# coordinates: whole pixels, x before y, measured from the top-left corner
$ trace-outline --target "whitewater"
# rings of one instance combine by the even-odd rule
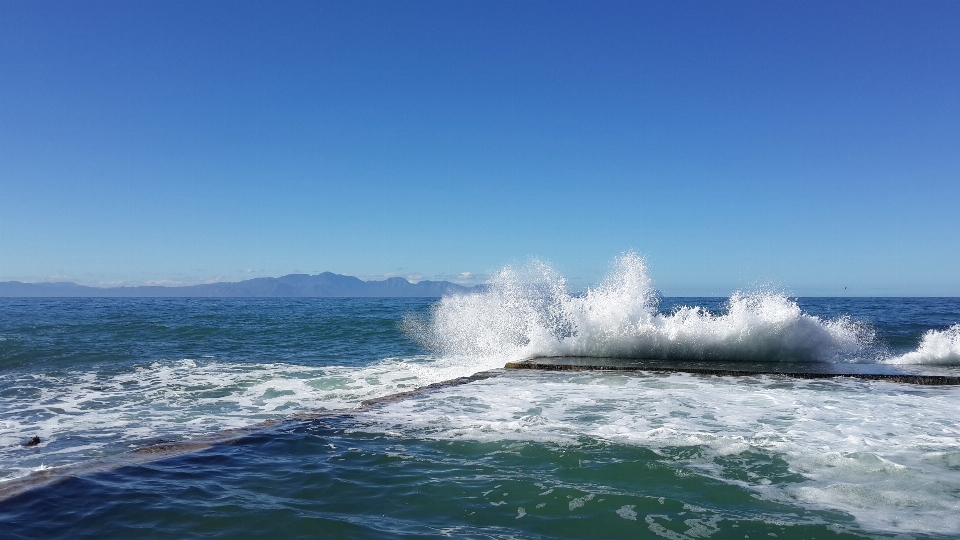
[[[946,538],[960,536],[960,467],[960,389],[844,379],[801,381],[769,375],[719,377],[672,373],[552,373],[503,370],[507,362],[572,358],[634,359],[702,365],[798,365],[911,370],[960,375],[960,302],[956,299],[805,299],[770,290],[742,291],[722,299],[661,298],[640,255],[628,252],[615,260],[606,278],[586,291],[571,294],[561,273],[543,260],[503,267],[481,291],[438,299],[209,299],[4,299],[0,321],[0,485],[154,445],[184,442],[240,428],[292,438],[292,449],[244,458],[243,445],[227,451],[236,469],[214,471],[198,461],[188,483],[214,477],[242,493],[260,492],[273,474],[300,491],[355,470],[361,476],[344,480],[361,500],[395,488],[407,494],[429,483],[445,494],[396,512],[437,528],[483,536],[466,516],[478,516],[503,529],[501,537],[564,536],[538,527],[536,519],[582,517],[587,531],[624,531],[670,538],[728,537],[734,533],[818,536],[827,532],[885,537]],[[146,471],[133,467],[122,491],[76,496],[97,523],[138,523],[138,511],[121,517],[110,513],[142,488],[141,509],[149,509],[154,484],[137,479]],[[483,372],[494,376],[467,384],[434,388],[368,408],[364,402]],[[202,510],[177,480],[170,480],[168,496],[182,503],[180,520]],[[654,477],[613,475],[592,467],[605,463],[635,463]],[[473,479],[472,466],[493,460],[516,479],[503,479],[493,470]],[[449,507],[466,484],[477,485],[466,510]],[[362,523],[364,508],[330,511],[345,523]],[[323,452],[333,452],[328,472],[305,474]],[[373,455],[398,461],[395,473],[368,465]],[[576,453],[571,477],[557,464]],[[444,470],[464,470],[464,477],[444,483]],[[253,509],[235,501],[236,521]],[[305,419],[319,412],[328,415],[319,426]],[[275,464],[268,475],[258,468],[263,459]],[[320,495],[296,505],[322,504]],[[35,435],[41,443],[24,446]]]
[[[928,330],[917,350],[898,356],[875,344],[875,331],[865,321],[855,321],[848,316],[826,319],[804,313],[796,302],[783,293],[764,291],[748,293],[736,292],[728,300],[723,313],[713,313],[700,306],[683,305],[666,314],[658,311],[660,296],[653,287],[643,258],[631,251],[618,258],[607,278],[581,295],[570,295],[564,277],[546,262],[534,261],[521,267],[506,266],[491,281],[488,291],[443,298],[433,309],[429,317],[408,317],[404,323],[406,331],[441,357],[453,356],[518,360],[555,357],[589,357],[672,360],[779,362],[783,361],[960,365],[960,324],[943,331]]]

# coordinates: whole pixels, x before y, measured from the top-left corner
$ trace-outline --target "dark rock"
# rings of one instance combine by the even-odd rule
[[[960,377],[956,376],[885,373],[831,372],[793,372],[776,370],[774,365],[769,369],[757,370],[716,369],[672,366],[636,365],[617,365],[565,364],[529,361],[509,362],[504,365],[505,369],[528,369],[548,371],[614,371],[676,373],[686,373],[697,375],[734,377],[745,376],[777,376],[804,379],[828,379],[847,377],[864,380],[872,380],[932,386],[949,385],[956,386],[960,385]]]

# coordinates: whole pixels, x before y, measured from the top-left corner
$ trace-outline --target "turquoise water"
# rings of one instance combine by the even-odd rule
[[[59,478],[0,500],[0,538],[68,538],[299,537],[374,538],[456,536],[483,538],[952,538],[960,534],[960,389],[850,380],[800,381],[767,376],[729,378],[647,373],[544,373],[498,369],[536,349],[604,347],[604,351],[705,359],[774,356],[814,362],[900,363],[952,370],[960,299],[792,299],[770,294],[747,299],[660,299],[651,313],[628,312],[632,326],[577,315],[583,296],[557,299],[536,286],[505,308],[504,289],[462,299],[1,299],[0,309],[0,486],[25,485],[44,474]],[[152,461],[125,458],[150,445],[202,440],[238,428],[214,445]],[[462,385],[441,387],[372,407],[359,407],[363,401],[482,371],[495,376]],[[609,295],[586,311],[623,309]],[[82,467],[93,462],[111,464],[94,470]],[[36,434],[41,444],[22,446]]]

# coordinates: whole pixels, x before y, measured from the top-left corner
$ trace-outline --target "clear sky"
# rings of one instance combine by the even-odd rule
[[[266,2],[126,1],[41,2],[8,0],[0,3],[0,280],[69,280],[87,284],[191,283],[327,271],[373,278],[390,274],[432,279],[480,279],[507,263],[538,257],[552,261],[578,289],[598,280],[616,255],[632,248],[647,257],[655,284],[669,295],[724,294],[770,284],[799,295],[960,295],[960,1],[557,2],[511,1]]]

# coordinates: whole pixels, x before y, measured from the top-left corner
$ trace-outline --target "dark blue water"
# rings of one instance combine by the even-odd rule
[[[166,359],[215,357],[224,362],[286,362],[317,366],[336,365],[363,365],[385,357],[417,355],[424,351],[404,335],[398,325],[398,317],[407,312],[425,312],[433,301],[426,299],[208,299],[170,298],[116,299],[106,298],[46,299],[6,298],[1,300],[3,319],[0,324],[0,367],[7,369],[25,368],[29,370],[67,368],[88,365],[109,367]]]
[[[357,409],[361,401],[502,365],[508,358],[451,358],[425,349],[401,329],[406,316],[432,317],[435,299],[1,299],[0,304],[0,476],[12,496],[0,501],[0,538],[58,538],[299,537],[374,538],[450,536],[485,538],[761,538],[885,537],[950,538],[960,534],[960,431],[953,423],[960,413],[958,390],[860,381],[793,381],[770,377],[724,378],[655,374],[497,372],[498,376],[465,385],[441,388],[372,408]],[[874,333],[868,349],[881,362],[917,351],[927,331],[945,337],[960,320],[960,299],[800,299],[795,300],[803,313],[827,322],[847,318]],[[154,461],[124,457],[150,444],[188,442],[251,425],[211,446]],[[722,316],[730,299],[667,299],[658,306],[664,315],[691,304]],[[75,475],[29,489],[30,481],[59,470]],[[85,473],[84,463],[114,464]],[[326,416],[297,419],[298,414],[319,412]],[[34,434],[42,444],[22,446]]]

